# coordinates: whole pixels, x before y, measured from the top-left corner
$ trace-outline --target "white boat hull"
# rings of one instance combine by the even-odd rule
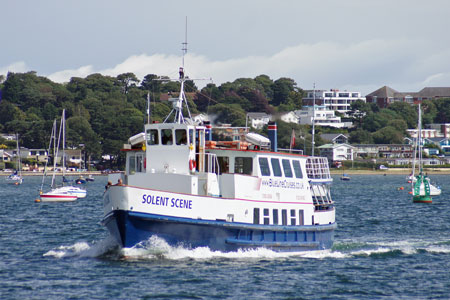
[[[191,195],[124,186],[110,186],[104,196],[104,216],[103,223],[121,246],[126,247],[132,247],[139,243],[147,240],[154,235],[164,238],[169,244],[176,245],[181,243],[189,247],[199,247],[208,246],[211,250],[234,251],[238,249],[263,247],[272,249],[276,251],[297,251],[330,249],[333,243],[333,236],[336,225],[333,221],[335,214],[334,208],[320,213],[322,220],[327,219],[331,221],[323,225],[318,225],[310,223],[306,225],[291,225],[292,219],[286,225],[265,225],[252,223],[254,217],[252,213],[256,206],[276,208],[282,211],[284,207],[288,211],[293,208],[297,211],[311,209],[311,205],[304,203],[287,202],[283,203],[278,202],[250,201],[243,199],[231,199]]]

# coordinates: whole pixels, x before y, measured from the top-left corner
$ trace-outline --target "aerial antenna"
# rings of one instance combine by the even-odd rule
[[[187,17],[186,15],[185,24],[185,40],[182,44],[183,47],[182,48],[183,53],[182,62],[182,66],[184,69],[184,57],[187,52],[188,48],[187,50],[187,43],[188,45],[187,40]]]
[[[312,155],[310,156],[314,156],[315,140],[315,101],[315,82],[313,85],[313,110],[312,127]]]

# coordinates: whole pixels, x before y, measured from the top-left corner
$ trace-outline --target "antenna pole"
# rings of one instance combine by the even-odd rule
[[[315,101],[315,82],[313,85],[313,110],[312,127],[312,156],[314,156],[315,138]]]
[[[185,26],[185,41],[181,44],[183,45],[182,52],[183,50],[182,65],[183,69],[184,67],[184,57],[187,52],[187,17],[186,15]]]
[[[147,124],[150,124],[150,94],[148,91],[147,96]]]

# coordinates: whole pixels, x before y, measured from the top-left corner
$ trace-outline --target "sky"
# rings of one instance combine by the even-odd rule
[[[416,92],[425,87],[450,87],[450,17],[450,1],[440,0],[234,0],[221,1],[201,0],[180,1],[176,0],[65,0],[0,0],[0,73],[33,71],[56,82],[68,82],[72,76],[85,77],[93,73],[113,76],[132,71],[141,81],[147,73],[176,77],[182,61],[182,44],[185,40],[187,17],[187,35],[188,49],[185,59],[185,73],[191,78],[211,78],[195,82],[199,88],[212,81],[217,85],[240,78],[253,78],[264,73],[274,80],[284,77],[292,78],[301,89],[335,89],[359,92],[364,96],[386,85],[400,92]]]

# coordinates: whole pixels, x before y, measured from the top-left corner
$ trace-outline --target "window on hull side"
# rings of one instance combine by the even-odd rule
[[[268,225],[270,224],[269,209],[265,208],[263,211],[264,215],[264,225]]]
[[[287,223],[287,211],[288,210],[284,209],[282,211],[282,225],[285,225],[286,227]]]
[[[304,225],[304,212],[303,210],[299,210],[299,225]]]
[[[296,223],[296,216],[295,211],[296,213],[295,209],[291,209],[290,212],[291,221],[291,225],[294,225],[295,227]]]
[[[273,224],[276,225],[279,223],[278,218],[278,209],[273,209]]]
[[[254,208],[253,215],[253,224],[260,224],[260,209],[258,208]]]

